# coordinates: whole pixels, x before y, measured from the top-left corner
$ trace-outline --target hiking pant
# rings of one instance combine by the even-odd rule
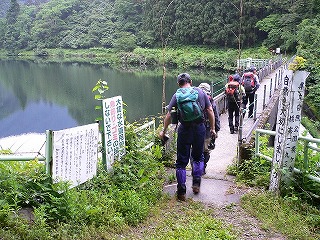
[[[205,130],[206,132],[205,125],[202,123],[199,124],[194,124],[187,126],[180,124],[178,129],[177,146],[177,153],[176,168],[180,168],[185,169],[189,162],[190,156],[190,151],[193,161],[198,162],[204,161],[203,150],[204,148]],[[192,145],[192,150],[191,148]]]
[[[228,121],[230,129],[230,130],[234,130],[234,127],[237,128],[239,127],[239,115],[240,111],[239,106],[240,108],[240,103],[234,102],[229,102],[228,105]],[[233,119],[235,120],[233,123]]]
[[[246,92],[245,96],[243,98],[243,107],[245,110],[247,103],[248,105],[248,100],[249,102],[249,113],[248,117],[249,117],[253,115],[254,103],[254,98],[255,92],[249,93]],[[243,117],[245,114],[246,113],[243,113]]]

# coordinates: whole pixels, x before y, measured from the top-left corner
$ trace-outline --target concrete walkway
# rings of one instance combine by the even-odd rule
[[[239,202],[240,198],[246,191],[245,189],[241,189],[236,186],[233,176],[227,175],[227,167],[236,162],[237,156],[238,134],[230,134],[228,123],[228,113],[220,115],[221,129],[218,133],[218,137],[216,140],[216,148],[210,152],[210,159],[207,166],[206,173],[203,177],[202,180],[200,193],[196,195],[193,194],[191,186],[192,186],[192,178],[190,169],[187,173],[187,198],[191,198],[194,200],[206,203],[212,203],[221,206]],[[275,76],[278,71],[278,69],[260,81],[260,87],[257,91],[257,121],[263,109],[264,84],[266,85],[266,89],[270,90],[270,79],[272,78],[274,83]],[[172,184],[164,188],[164,191],[170,195],[174,197],[176,189],[176,184]],[[254,123],[253,118],[247,118],[247,114],[244,120],[244,128],[248,130]]]

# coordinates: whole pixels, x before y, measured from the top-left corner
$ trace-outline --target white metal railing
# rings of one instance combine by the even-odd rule
[[[138,134],[138,133],[143,131],[146,130],[150,131],[152,129],[153,132],[152,137],[153,135],[152,141],[148,140],[149,139],[144,139],[144,143],[147,144],[142,148],[138,150],[143,151],[149,149],[155,144],[155,138],[154,140],[155,132],[155,120],[153,120],[147,123],[146,123],[139,127],[134,130],[134,133]],[[146,137],[145,135],[144,137]]]
[[[320,148],[314,146],[309,143],[312,142],[310,143],[320,144],[320,139],[313,138],[301,136],[300,136],[297,138],[306,142],[306,144],[304,144],[304,153],[305,151],[304,158],[305,168],[309,167],[308,166],[308,160],[307,149],[309,148],[315,151],[320,152]],[[261,157],[267,160],[272,162],[272,157],[267,156],[259,152],[259,137],[260,133],[263,134],[271,135],[272,136],[276,136],[276,132],[275,131],[260,129],[256,129],[255,146],[255,156]],[[312,180],[317,182],[320,183],[320,177],[315,176],[308,174],[305,176]],[[296,168],[295,168],[292,170],[296,173],[301,173],[301,170]]]

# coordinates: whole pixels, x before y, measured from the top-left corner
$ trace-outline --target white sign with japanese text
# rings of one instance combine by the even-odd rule
[[[293,171],[296,153],[296,147],[299,135],[299,130],[301,122],[301,115],[303,103],[305,88],[305,81],[309,73],[304,71],[298,71],[294,73],[291,88],[291,96],[290,100],[291,100],[290,108],[288,112],[286,133],[285,142],[283,153],[283,160],[282,166],[286,171],[284,177],[286,181]]]
[[[58,131],[53,131],[53,135],[52,139],[53,145],[53,151],[52,155],[53,159],[52,166],[52,177],[54,182],[65,181],[69,181],[72,188],[87,181],[95,176],[97,171],[99,127],[98,123],[97,123],[87,125]]]
[[[102,101],[103,109],[103,113],[104,135],[104,140],[105,146],[104,146],[106,158],[107,169],[111,169],[113,163],[115,159],[121,158],[125,153],[125,133],[124,124],[123,105],[121,96],[117,96],[115,97],[106,99]]]
[[[301,121],[301,113],[305,87],[305,81],[309,73],[299,71],[294,73],[291,71],[286,71],[284,76],[281,95],[279,99],[276,131],[272,169],[269,189],[275,191],[279,190],[280,181],[282,178],[281,173],[281,169],[285,170],[283,176],[283,180],[290,179],[288,178],[293,171],[296,153],[296,147],[299,135],[299,129]]]

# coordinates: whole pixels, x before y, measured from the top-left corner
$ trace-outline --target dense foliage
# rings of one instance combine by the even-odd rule
[[[304,140],[299,140],[296,149],[296,156],[294,166],[295,168],[300,170],[300,173],[294,173],[290,184],[282,184],[281,194],[286,197],[291,197],[297,199],[302,199],[314,206],[320,207],[320,183],[310,179],[307,175],[315,176],[315,177],[319,176],[320,169],[319,166],[320,152],[314,150],[310,148],[305,149],[306,146]],[[238,167],[232,166],[229,169],[229,173],[236,175],[237,180],[251,186],[256,186],[263,187],[266,191],[269,187],[270,181],[270,175],[272,166],[271,162],[262,157],[255,157],[243,161]],[[266,134],[259,137],[260,151],[263,155],[272,158],[274,151],[273,147],[268,146],[269,138]],[[307,153],[305,156],[305,150]]]
[[[295,37],[302,23],[305,27],[313,24],[304,19],[314,19],[319,13],[319,0],[277,1],[273,0],[261,1],[241,1],[235,0],[229,1],[221,0],[217,1],[205,0],[200,1],[194,0],[183,0],[179,1],[159,0],[134,1],[126,0],[72,0],[30,1],[6,0],[1,2],[2,7],[0,31],[1,35],[5,37],[0,40],[0,47],[10,50],[44,48],[72,48],[76,49],[100,46],[125,50],[131,50],[138,46],[143,47],[155,47],[168,43],[176,45],[202,45],[218,47],[238,47],[239,39],[243,47],[250,47],[260,45],[263,40],[269,49],[279,47],[284,50],[294,52],[299,40]],[[16,44],[12,44],[13,40]]]
[[[106,172],[101,164],[97,176],[91,180],[75,188],[69,189],[67,184],[53,184],[50,176],[45,174],[43,163],[32,161],[23,163],[15,162],[0,162],[0,239],[106,239],[108,234],[115,232],[121,232],[127,225],[136,225],[145,219],[151,208],[162,197],[162,188],[165,174],[163,166],[159,161],[161,154],[160,148],[156,147],[151,151],[140,151],[132,147],[139,141],[133,131],[135,125],[129,124],[126,129],[127,154],[120,161],[116,161],[112,171]]]
[[[120,59],[133,60],[133,63],[140,63],[145,60],[156,63],[147,55],[126,54],[138,48],[156,48],[173,47],[178,49],[182,46],[199,46],[214,49],[246,48],[264,45],[266,49],[280,48],[282,52],[297,53],[307,60],[307,70],[312,73],[308,79],[308,96],[306,100],[313,112],[319,112],[320,101],[317,92],[320,87],[320,64],[319,39],[320,0],[305,0],[291,1],[287,0],[247,1],[231,0],[233,1],[220,0],[216,1],[206,0],[199,1],[195,0],[147,0],[143,1],[117,0],[33,0],[5,0],[0,2],[0,49],[5,49],[7,54],[16,54],[24,50],[31,50],[37,55],[45,55],[49,53],[43,49],[78,49],[100,48],[111,49],[117,53],[128,52],[119,56]],[[216,66],[230,69],[230,58],[216,60],[198,61],[197,56],[192,56],[189,61],[191,67]],[[234,61],[237,57],[233,53]]]

